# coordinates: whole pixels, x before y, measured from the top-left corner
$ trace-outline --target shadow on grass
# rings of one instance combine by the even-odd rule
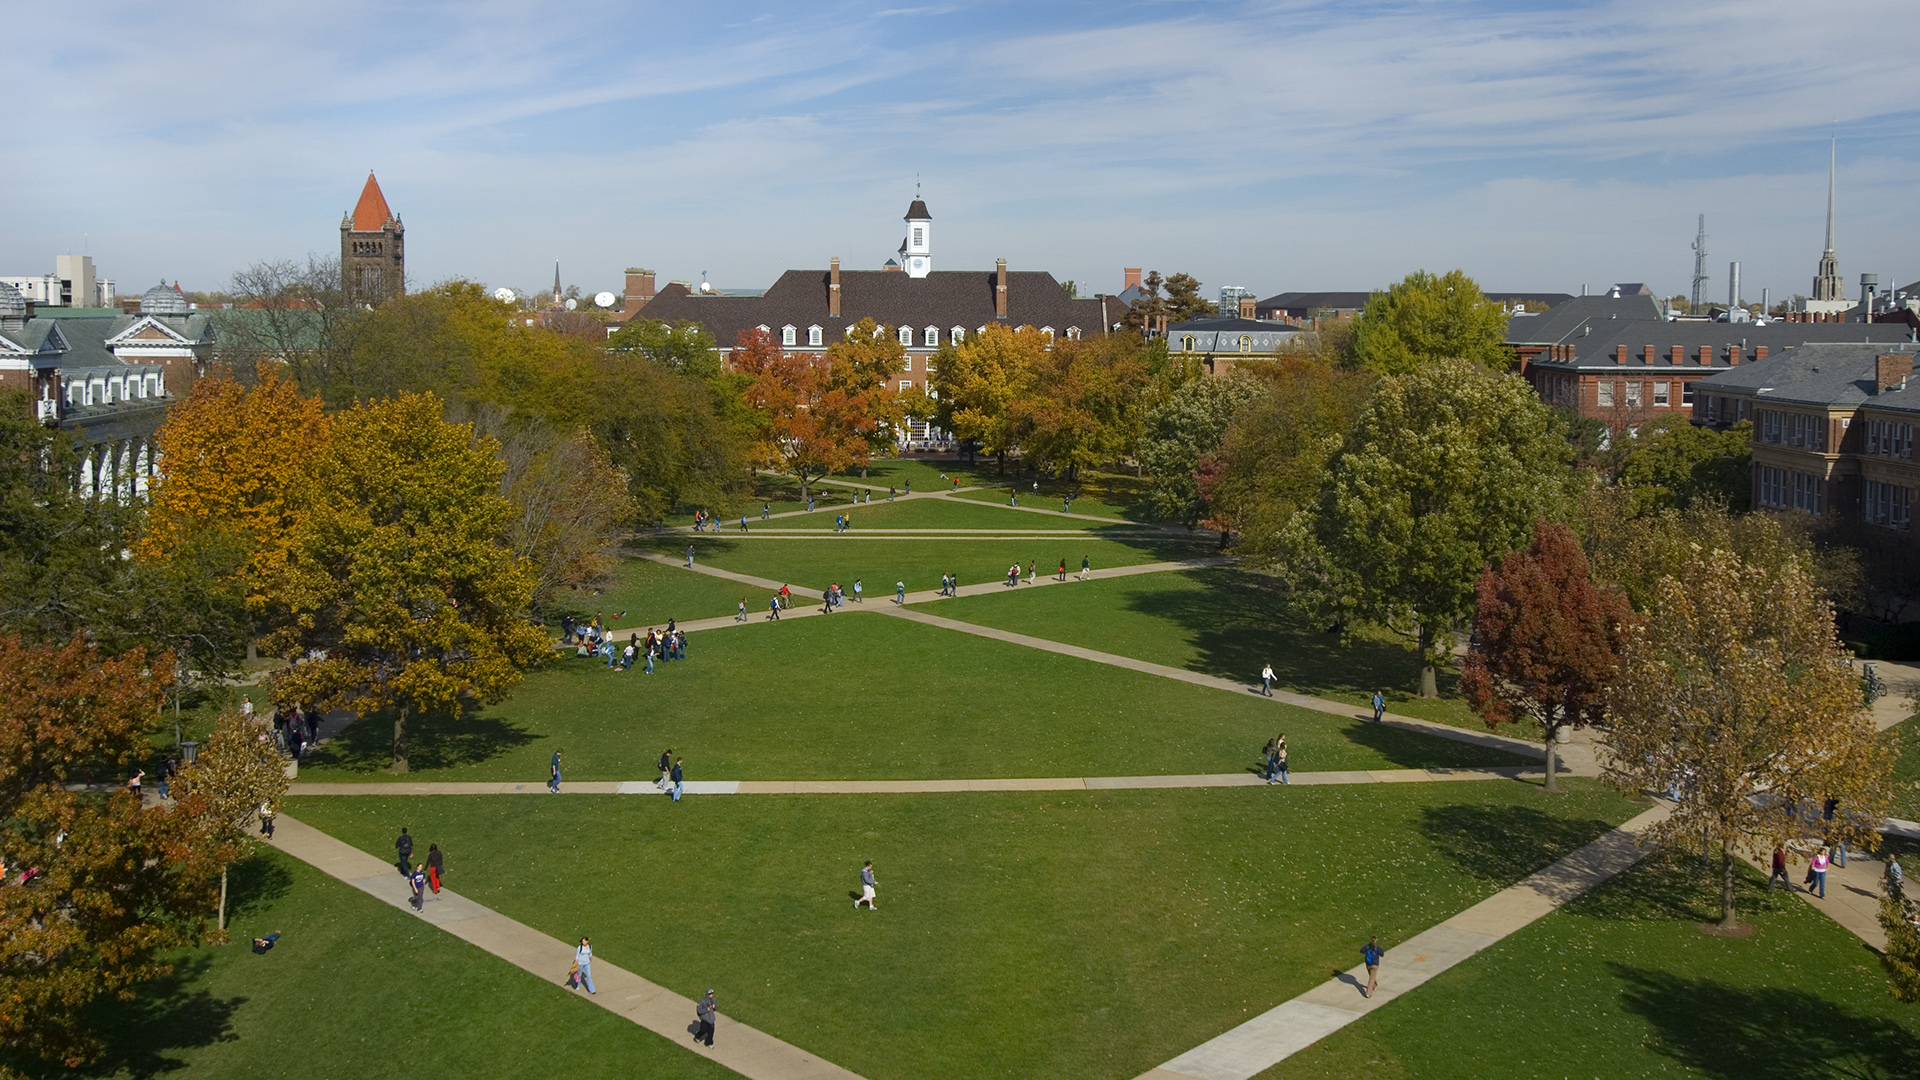
[[[1483,767],[1492,764],[1524,765],[1541,763],[1536,759],[1513,754],[1489,737],[1484,745],[1450,739],[1441,739],[1386,724],[1375,724],[1368,720],[1343,726],[1341,733],[1349,742],[1373,750],[1393,765],[1403,768],[1440,768]],[[1356,710],[1356,717],[1369,715],[1361,710]]]
[[[409,767],[416,771],[478,764],[543,738],[518,724],[486,713],[464,712],[458,715],[412,715],[407,724]],[[383,771],[392,765],[393,716],[385,711],[362,717],[314,750],[307,761],[314,767],[335,767],[354,772]]]
[[[1691,923],[1717,922],[1720,916],[1720,864],[1717,856],[1703,867],[1696,851],[1664,849],[1651,853],[1633,869],[1567,905],[1566,912],[1583,917],[1612,920],[1670,920]],[[1793,902],[1789,891],[1768,892],[1758,871],[1743,862],[1737,865],[1736,909],[1743,919]]]
[[[1425,836],[1467,874],[1480,880],[1502,884],[1519,880],[1583,846],[1613,829],[1605,820],[1558,818],[1527,805],[1459,805],[1428,807],[1422,813],[1421,828]]]
[[[1920,1076],[1920,1038],[1903,1026],[1882,1018],[1856,1013],[1805,991],[1772,988],[1749,989],[1614,963],[1612,971],[1623,984],[1622,1003],[1653,1026],[1651,1046],[1698,1074],[1730,1080],[1763,1080],[1816,1077],[1891,1078]]]
[[[139,986],[130,1002],[104,996],[94,1007],[93,1025],[105,1037],[106,1051],[98,1062],[76,1069],[49,1068],[46,1076],[99,1077],[131,1076],[144,1079],[183,1070],[188,1064],[175,1055],[181,1049],[204,1047],[238,1038],[232,1030],[232,1018],[247,999],[243,997],[221,998],[193,986],[206,976],[212,962],[206,958],[175,959],[172,973]]]
[[[266,906],[285,897],[291,892],[293,877],[284,866],[265,857],[257,856],[230,868],[228,875],[228,921],[230,926]]]

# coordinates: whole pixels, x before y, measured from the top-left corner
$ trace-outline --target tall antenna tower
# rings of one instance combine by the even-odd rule
[[[1704,213],[1700,213],[1697,236],[1692,245],[1695,255],[1695,266],[1692,278],[1690,305],[1691,313],[1696,314],[1700,311],[1702,302],[1702,287],[1709,279],[1706,269],[1707,252]]]

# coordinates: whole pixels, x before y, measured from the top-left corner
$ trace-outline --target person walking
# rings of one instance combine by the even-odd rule
[[[694,546],[690,544],[686,550],[687,566],[690,570],[694,566],[695,550]]]
[[[1063,582],[1066,580],[1066,573],[1067,569],[1064,557],[1059,560],[1056,576],[1056,580]]]
[[[1816,893],[1821,899],[1825,899],[1825,893],[1826,875],[1830,865],[1830,861],[1827,847],[1822,847],[1814,854],[1809,868],[1813,878],[1812,886],[1808,891]]]
[[[1027,568],[1028,582],[1031,585],[1037,583],[1037,562],[1034,560],[1030,560]]]
[[[870,910],[874,910],[874,906],[876,883],[872,860],[867,860],[861,872],[862,896],[854,901],[853,907],[856,911],[864,901]]]
[[[814,496],[810,493],[807,497],[807,511],[812,512],[814,508]]]
[[[895,488],[890,485],[888,500],[890,503],[894,501],[895,497]]]
[[[574,963],[578,970],[578,984],[586,989],[590,995],[597,993],[591,974],[592,951],[589,938],[584,936],[580,940],[575,952]]]
[[[856,578],[853,587],[854,602],[863,603],[863,584],[862,579]]]
[[[408,874],[411,863],[411,855],[414,849],[414,840],[409,834],[407,827],[403,827],[394,845],[397,853],[397,864],[399,871],[404,875]]]
[[[742,515],[739,521],[739,531],[743,533],[749,532],[746,516]]]
[[[1772,853],[1771,870],[1767,885],[1768,892],[1773,891],[1775,878],[1779,881],[1791,894],[1792,888],[1787,869],[1787,857],[1783,845],[1776,845]]]
[[[911,495],[912,491],[912,483],[910,478],[905,479],[905,490],[906,494]]]
[[[1278,743],[1276,767],[1280,782],[1284,786],[1290,785],[1289,772],[1289,758],[1283,735]]]
[[[549,788],[551,793],[558,793],[562,782],[562,750],[556,749],[550,761],[550,773]]]
[[[411,895],[410,900],[412,906],[418,912],[423,912],[423,907],[425,900],[427,878],[423,866],[416,863],[408,877]]]
[[[905,586],[903,580],[897,580],[896,585],[896,595],[895,599],[897,605],[904,605],[906,592]]]
[[[1010,565],[1007,575],[1007,580],[1006,584],[1010,587],[1016,587],[1018,583],[1019,571],[1018,563]]]
[[[1279,760],[1278,737],[1269,740],[1263,749],[1265,764],[1264,778],[1269,785],[1275,782],[1278,775],[1278,764]]]
[[[739,601],[735,622],[743,622],[747,621],[746,601],[743,596]]]
[[[173,758],[169,757],[162,764],[158,779],[159,795],[163,799],[170,799],[170,784],[173,777],[178,768],[178,762]]]
[[[1904,897],[1904,871],[1898,858],[1889,855],[1884,875],[1887,895]]]
[[[1091,573],[1090,560],[1090,556],[1083,556],[1082,565],[1079,576],[1080,580],[1085,580],[1089,578]]]
[[[777,595],[781,602],[783,608],[791,608],[791,590],[789,584],[783,583]]]
[[[1371,937],[1362,950],[1363,960],[1369,980],[1363,996],[1370,998],[1377,989],[1377,970],[1384,957],[1384,950],[1378,946],[1377,937]]]
[[[1268,697],[1272,697],[1271,685],[1274,678],[1274,673],[1270,662],[1266,662],[1263,666],[1261,674],[1263,694]]]
[[[770,516],[770,503],[763,503],[762,520],[768,520]]]
[[[432,892],[436,897],[440,890],[444,873],[444,857],[436,842],[430,844],[426,862],[428,884]]]
[[[704,996],[696,1005],[697,1026],[693,1040],[712,1049],[714,1041],[716,1013],[715,991],[710,987]]]
[[[832,612],[834,600],[834,592],[831,585],[823,593],[823,604],[822,613],[831,614]]]
[[[261,820],[261,834],[269,840],[274,837],[275,829],[275,811],[270,802],[263,801],[259,809],[259,813]]]
[[[672,761],[672,750],[669,748],[663,752],[658,761],[657,766],[660,771],[660,776],[656,782],[656,786],[660,791],[665,792],[669,789],[671,779]]]
[[[126,788],[127,792],[134,797],[136,803],[143,803],[143,791],[144,769],[137,768],[127,781]]]
[[[769,599],[769,612],[766,618],[767,621],[778,621],[780,618],[780,598],[777,594]]]
[[[1386,705],[1386,700],[1382,691],[1376,690],[1372,696],[1371,703],[1373,711],[1373,722],[1381,723]]]
[[[676,757],[671,771],[672,791],[672,801],[676,802],[681,801],[684,789],[683,759]]]

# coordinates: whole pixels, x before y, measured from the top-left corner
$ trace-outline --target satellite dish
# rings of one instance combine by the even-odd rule
[[[612,308],[616,298],[614,293],[603,291],[596,294],[593,299],[596,306],[603,308]]]
[[[566,310],[571,311],[577,310],[578,302],[575,298],[568,298],[565,302],[564,306]]]
[[[512,288],[500,287],[495,289],[493,295],[499,301],[507,303],[511,303],[517,298]]]

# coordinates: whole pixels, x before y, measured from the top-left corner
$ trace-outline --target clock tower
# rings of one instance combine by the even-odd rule
[[[916,195],[905,215],[907,233],[899,250],[899,260],[902,267],[911,278],[925,278],[931,270],[931,219],[926,204]]]

